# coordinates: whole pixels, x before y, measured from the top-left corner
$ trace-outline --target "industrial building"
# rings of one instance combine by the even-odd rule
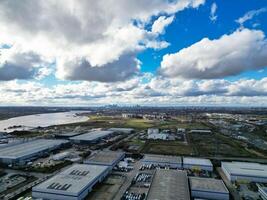
[[[95,184],[102,181],[108,174],[110,170],[108,166],[91,165],[81,164],[76,164],[63,171],[42,183],[32,188],[32,196],[35,198],[59,200],[80,200],[85,198],[92,189]]]
[[[189,133],[196,134],[212,134],[212,131],[211,130],[203,129],[194,129],[189,131],[191,132]]]
[[[153,134],[148,134],[147,139],[158,140],[168,140],[169,134],[161,133],[151,133]]]
[[[108,130],[108,131],[112,131],[118,133],[130,134],[134,132],[134,129],[132,128],[111,128],[109,129]]]
[[[209,159],[199,158],[187,157],[183,157],[183,168],[185,169],[189,169],[194,170],[192,169],[198,170],[213,171],[213,166],[210,160]]]
[[[154,176],[148,193],[147,200],[173,200],[175,199],[188,200],[190,199],[190,195],[187,176],[186,172],[183,171],[173,170],[157,169]]]
[[[53,155],[52,158],[55,162],[56,161],[63,160],[71,155],[71,153],[66,151],[67,152],[63,152]]]
[[[115,132],[111,131],[94,131],[84,134],[73,137],[72,137],[69,139],[75,143],[96,143],[101,140],[101,139],[106,138],[113,134]]]
[[[159,129],[155,128],[149,128],[147,131],[148,135],[151,134],[158,134],[159,133]]]
[[[190,177],[189,179],[191,191],[191,197],[196,198],[206,199],[221,200],[229,200],[229,192],[224,183],[222,180],[220,180],[212,178],[191,177]]]
[[[115,167],[125,156],[125,153],[123,152],[104,151],[103,151],[101,151],[91,156],[83,162],[85,163],[83,164],[87,164],[100,165],[109,166],[111,169]]]
[[[185,133],[186,129],[184,128],[177,128],[177,133]]]
[[[152,164],[157,166],[164,167],[176,168],[181,169],[182,167],[182,161],[181,157],[175,156],[166,156],[162,155],[146,154],[143,159],[142,162],[142,164],[148,165]]]
[[[68,138],[80,135],[83,133],[75,132],[67,132],[69,133],[65,133],[57,134],[54,136],[57,138],[68,139]]]
[[[230,182],[231,181],[239,181],[256,182],[260,182],[267,183],[267,165],[257,163],[241,162],[222,162],[221,166],[222,170]]]
[[[64,144],[66,144],[69,142],[66,140],[61,140],[43,139],[39,139],[37,140],[33,140],[21,143],[19,143],[1,148],[0,155],[0,162],[6,164],[16,164],[20,165],[24,164],[28,161],[32,160],[48,152],[58,148]]]

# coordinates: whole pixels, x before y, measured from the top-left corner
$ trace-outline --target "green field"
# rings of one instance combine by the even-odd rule
[[[141,151],[143,153],[161,154],[170,155],[195,155],[196,153],[193,148],[194,147],[185,144],[181,142],[175,141],[147,141]]]
[[[197,134],[189,134],[190,144],[196,149],[197,149],[199,157],[200,156],[219,156],[238,157],[255,157],[255,154],[252,153],[246,150],[244,146],[243,146],[237,141],[231,139],[220,134],[216,133],[216,134],[209,135]]]
[[[183,123],[181,122],[177,119],[170,119],[165,121],[157,120],[140,119],[130,118],[126,119],[121,117],[122,116],[106,116],[90,115],[88,121],[79,123],[72,124],[73,126],[77,126],[77,125],[90,127],[95,128],[101,128],[118,127],[122,127],[133,128],[139,130],[148,129],[146,128],[156,127],[162,129],[169,129],[184,128],[189,129],[193,128],[198,129],[204,129],[208,128],[205,124],[196,122],[188,123]],[[70,126],[72,125],[67,125]]]

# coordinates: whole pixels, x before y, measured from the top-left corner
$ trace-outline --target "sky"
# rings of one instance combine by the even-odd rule
[[[217,0],[77,0],[38,0],[0,0],[0,106],[90,106],[111,104],[126,105],[169,106],[267,106],[267,0],[237,0],[233,1]]]

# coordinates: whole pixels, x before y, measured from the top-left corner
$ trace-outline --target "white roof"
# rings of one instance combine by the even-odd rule
[[[204,133],[211,133],[211,130],[205,129],[193,129],[189,132],[193,133],[195,132]]]
[[[190,195],[189,191],[187,175],[185,171],[171,170],[157,169],[153,178],[150,189],[148,193],[147,199],[150,200],[174,200],[172,199],[188,200],[190,199]]]
[[[183,157],[183,162],[184,164],[193,165],[209,166],[213,166],[210,160],[208,159],[201,158],[187,157]]]
[[[162,155],[150,154],[146,154],[143,159],[143,162],[153,162],[158,163],[156,162],[161,163],[181,163],[181,157],[177,156],[168,156]]]
[[[101,138],[105,137],[115,132],[112,131],[94,131],[84,134],[69,138],[72,140],[78,140],[91,141]]]
[[[73,165],[69,168],[63,171],[42,183],[32,188],[34,192],[38,192],[51,193],[59,195],[64,195],[79,196],[80,191],[81,192],[88,187],[100,176],[109,169],[108,168],[107,166],[92,165],[80,164],[77,164]]]
[[[229,172],[232,176],[233,174],[237,175],[252,176],[263,177],[267,178],[267,165],[257,163],[241,162],[222,162],[222,166],[227,170],[228,174]]]
[[[101,151],[91,156],[87,159],[83,162],[85,163],[88,164],[99,164],[108,165],[112,165],[122,157],[125,153],[123,152],[104,151],[103,151]]]
[[[191,188],[191,190],[203,191],[210,192],[228,193],[229,193],[228,190],[225,185],[223,181],[221,180],[216,179],[212,178],[206,178],[194,177],[190,177],[189,180]]]
[[[30,141],[17,144],[8,146],[0,149],[0,158],[3,158],[16,159],[32,155],[33,154],[41,152],[46,150],[47,149],[55,147],[68,142],[67,140],[61,140],[43,139],[39,139],[35,140],[32,140]]]

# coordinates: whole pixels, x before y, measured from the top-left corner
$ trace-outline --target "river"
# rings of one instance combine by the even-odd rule
[[[38,127],[46,127],[54,125],[67,124],[81,122],[88,120],[88,117],[84,116],[80,116],[76,114],[83,112],[81,111],[71,111],[69,112],[49,113],[30,115],[23,116],[11,118],[6,120],[0,120],[0,132],[10,132],[16,130],[27,130]]]

